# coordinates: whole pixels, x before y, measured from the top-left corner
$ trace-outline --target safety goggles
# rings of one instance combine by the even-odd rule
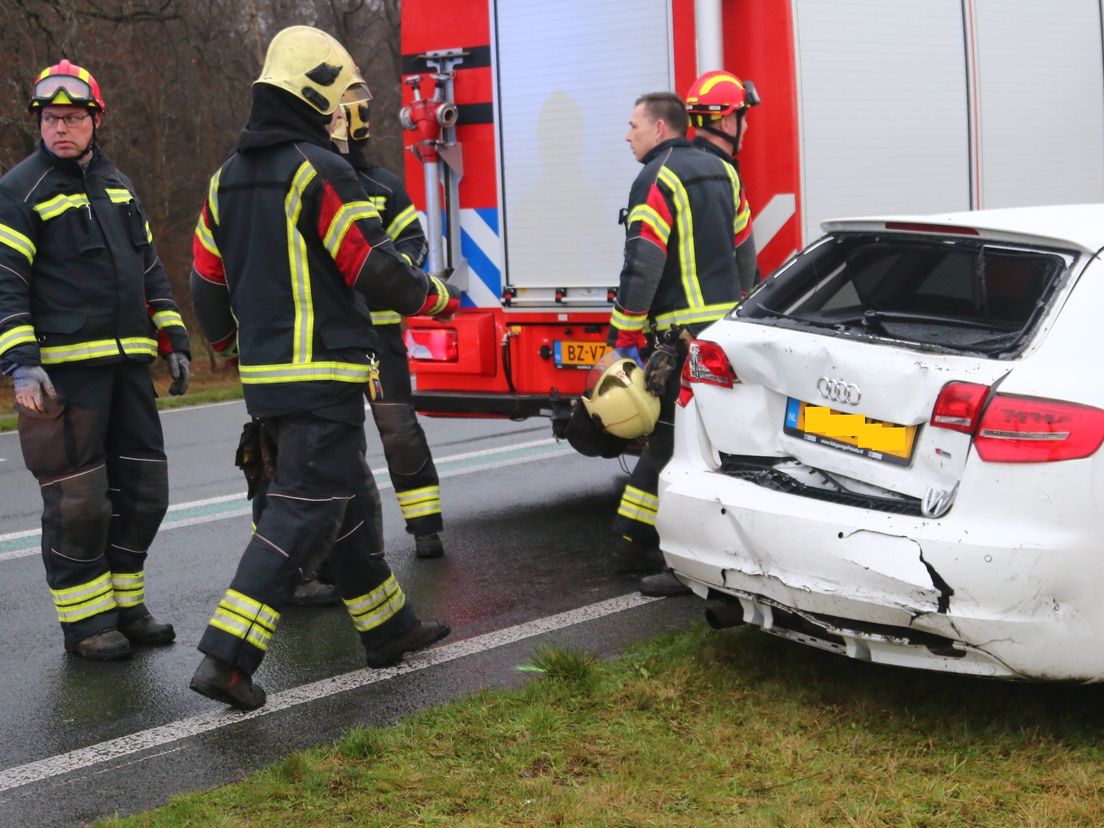
[[[34,100],[44,104],[57,103],[90,103],[95,101],[89,84],[77,77],[69,75],[50,75],[35,83],[33,95]]]
[[[762,101],[754,82],[750,80],[743,80],[742,84],[744,88],[745,96],[745,101],[744,106],[748,108],[758,106]]]

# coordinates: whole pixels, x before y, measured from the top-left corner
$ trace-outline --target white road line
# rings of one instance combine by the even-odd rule
[[[341,693],[505,646],[513,643],[641,606],[662,599],[645,597],[634,593],[428,650],[395,667],[380,669],[363,669],[325,679],[271,695],[264,708],[248,713],[228,712],[227,708],[199,715],[37,761],[0,771],[0,791],[7,791],[69,773],[84,770],[140,752],[164,746],[173,742],[274,713]]]
[[[513,457],[449,469],[449,465],[482,457],[486,457],[552,446],[558,442],[553,437],[496,448],[462,453],[437,459],[439,479],[442,479],[530,462],[533,458],[531,454]],[[182,528],[227,519],[252,515],[251,507],[244,505],[239,509],[172,520],[172,513],[236,501],[247,503],[244,492],[214,497],[174,505],[169,507],[166,521],[160,526],[160,531]],[[0,552],[0,562],[28,557],[39,554],[39,545]],[[0,534],[0,544],[10,541],[41,537],[41,528]],[[379,490],[385,491],[393,487],[386,467],[372,470]],[[563,455],[572,453],[566,443],[561,443]]]

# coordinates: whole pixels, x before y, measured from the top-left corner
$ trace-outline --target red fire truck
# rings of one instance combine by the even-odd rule
[[[635,97],[656,89],[684,93],[699,72],[721,67],[754,81],[764,102],[749,115],[750,130],[741,153],[741,174],[751,202],[761,271],[766,275],[817,236],[824,218],[871,213],[929,213],[986,207],[1104,200],[1104,68],[1099,0],[1042,4],[1029,0],[569,0],[403,0],[402,33],[408,185],[431,239],[429,270],[444,273],[464,291],[463,308],[450,323],[410,319],[406,339],[417,387],[415,404],[426,414],[462,416],[551,417],[557,434],[592,362],[602,353],[625,237],[617,217],[639,168],[623,139]]]

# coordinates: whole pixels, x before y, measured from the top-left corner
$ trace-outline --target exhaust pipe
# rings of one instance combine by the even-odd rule
[[[736,626],[744,623],[743,608],[739,602],[715,601],[709,603],[705,611],[705,618],[710,627],[714,629],[721,629]]]

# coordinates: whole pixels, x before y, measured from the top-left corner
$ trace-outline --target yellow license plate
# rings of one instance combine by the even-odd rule
[[[876,460],[906,466],[910,461],[916,435],[916,426],[905,426],[879,421],[859,415],[836,411],[827,407],[812,405],[790,397],[787,404],[784,432],[803,439]]]
[[[554,358],[556,367],[573,368],[590,368],[609,349],[605,342],[597,341],[562,341],[556,340],[554,344]]]

